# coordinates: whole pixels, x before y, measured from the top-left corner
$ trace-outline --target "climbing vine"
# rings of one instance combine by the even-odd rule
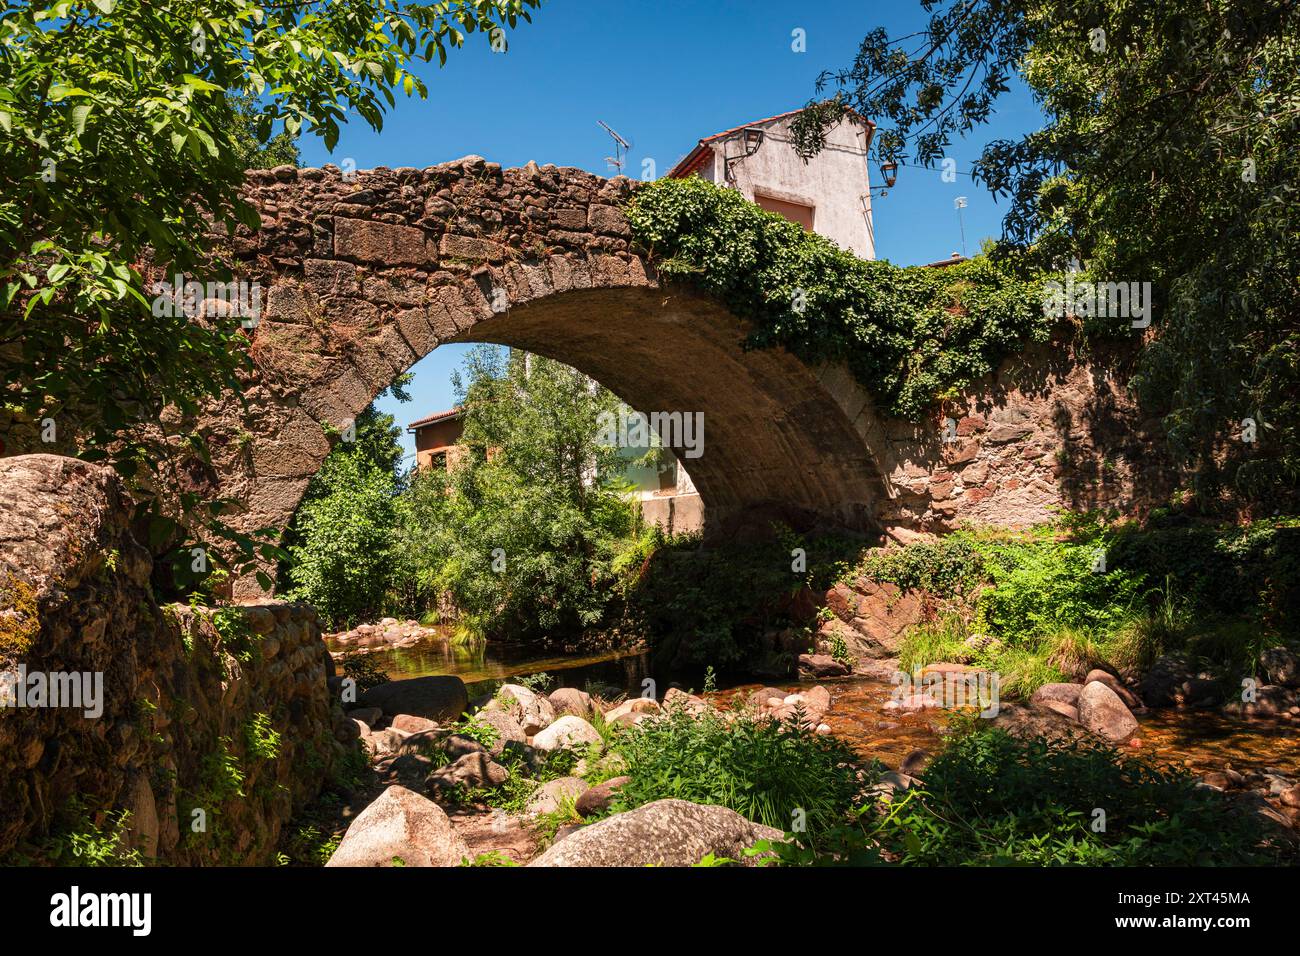
[[[764,211],[735,192],[693,177],[681,180],[661,180],[638,188],[625,211],[636,240],[655,258],[662,276],[686,280],[721,298],[736,315],[753,323],[749,347],[784,346],[805,361],[836,360],[844,362],[889,413],[917,421],[935,401],[955,397],[1011,354],[1048,338],[1052,322],[1043,314],[1041,284],[1011,275],[982,256],[945,268],[899,267],[884,261],[865,261],[774,213]]]

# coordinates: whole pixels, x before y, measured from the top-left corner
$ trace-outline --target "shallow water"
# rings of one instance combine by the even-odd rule
[[[1181,764],[1199,776],[1214,770],[1231,769],[1241,773],[1273,771],[1290,778],[1300,777],[1300,729],[1295,721],[1233,719],[1213,711],[1162,709],[1139,718],[1144,745],[1140,752],[1151,753],[1168,762]]]
[[[947,715],[939,710],[905,713],[883,709],[896,688],[890,682],[876,678],[855,678],[841,682],[775,681],[769,684],[751,683],[725,689],[712,696],[717,702],[730,706],[739,706],[755,691],[763,687],[772,687],[791,693],[810,688],[820,683],[831,692],[831,709],[824,719],[833,734],[846,742],[864,759],[878,759],[891,768],[897,767],[908,754],[919,748],[934,753],[941,748],[947,727]]]
[[[366,656],[395,680],[434,675],[453,675],[461,677],[470,688],[471,696],[482,689],[474,686],[544,672],[554,677],[554,687],[616,687],[621,691],[640,693],[641,681],[649,675],[649,653],[643,649],[626,649],[576,655],[535,644],[505,644],[489,642],[452,643],[449,630],[438,629],[445,636],[402,647],[372,651]],[[326,644],[333,653],[344,649],[328,639]]]
[[[393,679],[446,674],[461,676],[474,696],[492,688],[488,684],[545,671],[555,680],[553,686],[575,687],[611,695],[615,689],[633,695],[641,694],[643,680],[651,676],[648,651],[626,650],[570,656],[555,649],[534,645],[479,643],[462,645],[443,638],[375,652],[370,655]],[[1261,720],[1249,721],[1228,718],[1214,711],[1164,709],[1140,717],[1142,747],[1129,751],[1183,766],[1198,775],[1229,768],[1241,772],[1273,770],[1291,778],[1300,774],[1300,721]],[[832,706],[825,723],[864,758],[876,758],[894,768],[915,748],[934,753],[942,748],[948,717],[941,709],[906,714],[882,709],[895,689],[886,679],[863,677],[840,682],[822,682],[832,693]],[[791,693],[814,686],[818,682],[778,680],[768,684],[752,682],[723,688],[711,696],[722,706],[737,706],[753,692],[767,685]],[[670,685],[661,679],[660,693]]]

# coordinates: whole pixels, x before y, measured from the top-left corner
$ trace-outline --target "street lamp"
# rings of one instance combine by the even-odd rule
[[[891,160],[881,164],[880,171],[884,182],[883,186],[870,187],[869,192],[871,195],[886,196],[889,188],[893,187],[897,180],[897,174],[898,166],[897,162]]]

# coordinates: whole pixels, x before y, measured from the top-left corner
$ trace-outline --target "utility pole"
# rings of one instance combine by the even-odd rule
[[[964,232],[964,220],[961,211],[968,206],[967,197],[963,196],[955,197],[954,206],[958,213],[963,257],[966,257],[966,242]]]

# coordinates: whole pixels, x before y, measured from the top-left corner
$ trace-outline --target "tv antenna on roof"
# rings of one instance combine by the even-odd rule
[[[624,152],[630,150],[631,146],[624,138],[603,121],[597,120],[598,124],[613,138],[615,145],[615,154],[611,157],[606,157],[607,163],[621,174],[624,166]]]

